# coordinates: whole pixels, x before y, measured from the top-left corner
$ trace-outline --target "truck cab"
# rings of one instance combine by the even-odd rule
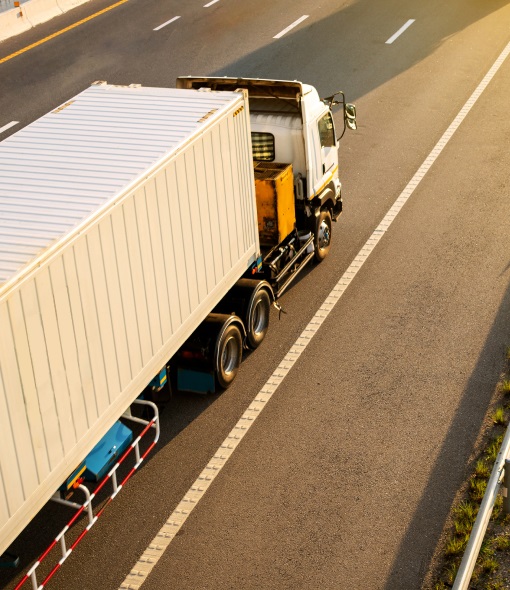
[[[355,129],[355,110],[353,105],[347,105],[341,92],[342,101],[336,101],[336,95],[322,101],[313,86],[296,81],[287,81],[218,77],[212,78],[178,77],[177,88],[190,88],[214,91],[243,90],[248,92],[249,100],[253,157],[254,161],[289,163],[293,168],[297,223],[301,225],[310,217],[319,218],[321,210],[328,210],[332,220],[336,220],[342,211],[341,188],[338,171],[338,144],[331,107],[336,104],[342,104],[344,108],[344,123]]]
[[[251,147],[254,164],[255,186],[260,242],[262,248],[264,277],[272,286],[278,298],[313,257],[318,263],[326,258],[331,248],[332,222],[337,220],[342,211],[342,200],[338,161],[338,143],[332,111],[334,105],[343,105],[343,127],[356,128],[356,114],[354,105],[346,104],[344,94],[339,92],[326,99],[321,99],[313,86],[296,81],[286,81],[221,77],[178,77],[177,88],[206,92],[236,91],[247,93],[250,116]],[[273,182],[273,191],[266,184]],[[266,238],[273,235],[272,242]]]

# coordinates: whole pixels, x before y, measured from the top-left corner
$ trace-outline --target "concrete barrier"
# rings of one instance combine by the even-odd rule
[[[24,32],[28,30],[32,27],[47,21],[88,1],[89,0],[29,0],[22,3],[20,8],[14,8],[0,13],[0,42],[4,40]]]
[[[14,8],[0,13],[0,41],[1,41],[29,30],[33,26],[27,18],[23,9],[25,5],[22,5],[22,8]]]
[[[62,12],[66,12],[71,9],[83,4],[89,1],[90,0],[57,0],[58,7],[59,6],[62,10]]]
[[[23,4],[22,7],[23,12],[26,13],[28,19],[33,26],[45,22],[63,13],[58,5],[56,0],[30,0]]]

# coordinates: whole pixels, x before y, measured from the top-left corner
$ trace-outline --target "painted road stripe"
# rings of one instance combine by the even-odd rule
[[[310,16],[308,15],[304,15],[298,19],[286,28],[276,35],[274,37],[275,39],[279,39],[302,22]]]
[[[196,506],[265,407],[278,387],[297,361],[378,243],[432,165],[510,53],[510,41],[503,51],[405,188],[380,223],[294,344],[212,458],[163,526],[121,585],[119,590],[138,590],[179,531],[190,514]]]
[[[387,44],[391,44],[406,30],[415,22],[415,19],[409,19],[400,29],[385,42]]]
[[[166,26],[179,19],[180,18],[181,18],[180,16],[176,16],[155,28],[152,30],[157,31],[158,31]]]
[[[214,4],[220,0],[212,0],[212,1],[205,5],[203,6],[205,7],[209,7],[213,5]]]
[[[13,121],[9,123],[0,128],[0,133],[2,133],[6,131],[19,123],[19,121]]]
[[[46,42],[51,40],[95,18],[129,1],[130,0],[121,0],[79,21],[44,38],[9,55],[3,58],[0,58],[0,64],[1,64],[30,50],[41,45]]]

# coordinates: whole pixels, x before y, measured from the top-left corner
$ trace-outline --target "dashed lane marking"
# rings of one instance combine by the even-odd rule
[[[400,29],[385,42],[387,44],[391,44],[415,22],[415,19],[409,19]]]
[[[163,28],[181,18],[180,16],[176,16],[153,29],[154,31],[158,31]]]
[[[9,123],[0,128],[0,134],[4,132],[13,127],[19,123],[19,121],[13,121]]]
[[[273,39],[278,39],[285,35],[287,33],[309,17],[309,15],[304,15],[298,19],[279,33],[273,37],[275,38]]]

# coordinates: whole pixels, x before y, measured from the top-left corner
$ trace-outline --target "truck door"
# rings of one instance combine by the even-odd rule
[[[333,118],[331,113],[329,110],[318,119],[318,129],[321,151],[321,168],[319,171],[319,176],[322,171],[323,181],[327,180],[323,177],[328,177],[338,165],[338,148],[335,133]]]

